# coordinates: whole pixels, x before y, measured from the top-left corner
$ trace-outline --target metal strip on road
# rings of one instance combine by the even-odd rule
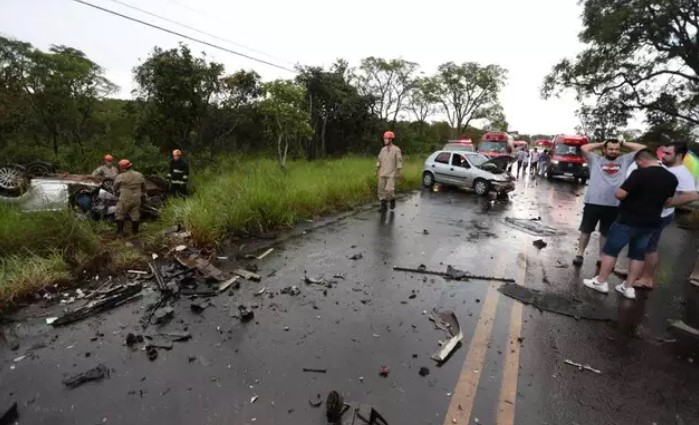
[[[519,339],[521,335],[523,305],[519,302],[513,300],[510,319],[509,342],[510,349],[507,350],[502,379],[496,421],[496,425],[514,425],[517,391],[520,356],[520,348]],[[527,264],[526,241],[524,241],[521,248],[522,255],[519,256],[518,267],[518,280],[524,287],[526,280]]]
[[[489,343],[500,294],[495,285],[491,280],[489,286],[477,325],[470,343],[468,352],[454,390],[444,421],[444,425],[469,423],[471,414]],[[500,270],[507,264],[508,256],[502,255],[496,263],[494,270]]]

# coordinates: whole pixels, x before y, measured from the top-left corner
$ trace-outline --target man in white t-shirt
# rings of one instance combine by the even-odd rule
[[[654,285],[653,278],[659,259],[657,249],[663,228],[670,224],[673,218],[675,207],[687,204],[699,199],[699,194],[696,190],[696,182],[694,177],[683,164],[683,160],[688,151],[687,143],[674,142],[663,147],[662,162],[665,167],[676,176],[678,183],[675,196],[669,200],[661,215],[662,222],[660,228],[653,233],[649,242],[646,252],[644,268],[640,280],[639,278],[633,286],[641,288],[652,289]]]

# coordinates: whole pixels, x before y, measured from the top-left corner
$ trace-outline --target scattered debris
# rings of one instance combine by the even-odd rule
[[[435,311],[429,315],[429,320],[433,322],[437,328],[446,332],[449,337],[448,341],[440,341],[441,349],[434,353],[431,358],[441,364],[446,361],[452,352],[459,344],[463,338],[463,334],[461,330],[460,325],[454,313],[448,310],[440,313]]]
[[[250,401],[251,404],[253,404],[257,401],[258,397],[259,396],[253,396]]]
[[[340,421],[343,414],[346,410],[344,407],[345,406],[343,398],[337,391],[331,391],[328,395],[326,399],[326,415],[328,422],[332,423],[336,423]]]
[[[244,269],[235,269],[233,273],[245,279],[257,282],[261,281],[261,277],[257,274]]]
[[[19,415],[18,406],[17,402],[14,402],[9,408],[3,411],[1,409],[0,412],[4,412],[0,416],[0,425],[11,425],[16,423],[19,419]]]
[[[158,356],[158,352],[156,347],[151,345],[150,345],[146,347],[146,354],[148,358],[150,361],[154,361]]]
[[[328,371],[325,369],[319,369],[307,368],[303,368],[303,372],[316,373],[325,373]]]
[[[363,253],[360,252],[360,253],[355,254],[350,257],[349,258],[349,259],[354,260],[358,260],[363,259]]]
[[[258,265],[254,264],[249,264],[244,267],[245,271],[246,270],[253,273],[257,273],[259,270],[259,269]]]
[[[102,298],[92,301],[77,309],[68,312],[62,316],[54,320],[54,318],[48,318],[47,323],[55,327],[65,325],[79,321],[91,316],[108,310],[140,297],[140,293],[143,285],[139,283],[131,283],[133,284],[119,285],[114,287],[103,293]]]
[[[416,292],[414,291],[416,290],[412,290],[411,295],[410,294],[409,299],[415,299],[417,296]]]
[[[508,217],[504,220],[507,225],[516,229],[535,236],[548,236],[548,237],[560,235],[560,231],[548,226],[543,225],[540,221],[535,221],[527,219],[517,219]]]
[[[125,342],[128,347],[133,347],[134,345],[138,343],[142,343],[144,340],[143,336],[131,333],[128,333],[126,337],[126,338]]]
[[[235,276],[221,283],[218,288],[218,292],[220,293],[225,291],[230,287],[238,280],[239,280],[240,276]]]
[[[196,300],[191,303],[190,308],[193,313],[198,314],[202,313],[208,306],[208,302],[204,302],[203,300]]]
[[[270,248],[260,255],[256,257],[257,260],[261,260],[268,256],[270,254],[274,251],[274,248]]]
[[[447,268],[447,272],[442,272],[427,270],[426,266],[421,265],[416,269],[394,266],[393,270],[397,271],[417,273],[423,274],[440,276],[446,279],[459,280],[479,280],[498,281],[508,283],[514,283],[515,279],[490,276],[485,276],[473,275],[467,272],[448,266]]]
[[[429,230],[427,229],[423,229],[423,232],[421,232],[425,235],[429,235]]]
[[[164,337],[169,338],[173,341],[178,342],[183,342],[188,340],[192,338],[191,333],[184,331],[172,331],[168,332],[160,333],[159,335]]]
[[[260,296],[264,294],[267,290],[267,289],[268,288],[264,287],[259,290],[259,291],[254,294],[254,296]]]
[[[540,250],[546,247],[547,245],[547,243],[541,239],[536,239],[538,240],[533,241],[533,245]]]
[[[21,361],[25,358],[26,358],[26,355],[21,355],[23,356],[16,357],[13,361],[16,363],[20,362]]]
[[[284,288],[279,292],[282,294],[287,294],[292,296],[296,296],[300,294],[301,293],[300,289],[297,286],[293,285],[292,286]]]
[[[104,364],[99,364],[99,365],[85,372],[77,374],[69,378],[62,381],[64,385],[70,388],[75,388],[80,386],[88,382],[101,380],[104,378],[109,376],[109,370]]]
[[[154,262],[150,262],[149,266],[154,277],[158,288],[161,293],[169,293],[170,291],[169,289],[165,283],[162,276],[156,266]]]
[[[425,367],[421,367],[418,372],[420,376],[424,377],[429,375],[430,373],[430,372],[429,368]]]
[[[675,321],[670,321],[669,325],[673,328],[694,336],[699,337],[699,330],[693,327],[688,325],[684,322],[681,320],[673,320]]]
[[[46,320],[47,325],[52,325],[57,319],[58,321],[58,317],[47,317]]]
[[[576,367],[581,371],[585,370],[599,374],[601,374],[601,371],[590,366],[577,363],[567,359],[564,362],[565,364],[570,365]]]
[[[355,420],[358,419],[369,425],[388,425],[388,422],[372,407],[368,405],[363,404],[359,404],[354,411],[354,423],[359,423]],[[350,406],[344,405],[348,407]]]
[[[174,314],[174,309],[169,306],[157,309],[154,313],[153,318],[156,324],[160,324],[161,325],[166,323],[170,321]]]
[[[381,366],[379,370],[379,376],[386,377],[388,377],[390,373],[390,368],[386,366]]]
[[[243,305],[239,305],[238,309],[239,311],[240,316],[240,320],[244,322],[248,322],[254,318],[254,313],[252,309]]]
[[[547,311],[580,319],[607,321],[617,321],[617,312],[600,302],[595,302],[591,300],[585,302],[560,294],[548,292],[544,292],[514,284],[509,284],[501,286],[498,290],[503,294],[526,304],[532,305],[540,310]]]
[[[308,400],[310,405],[315,408],[317,408],[321,406],[323,402],[320,394],[317,394],[317,395],[315,400]]]

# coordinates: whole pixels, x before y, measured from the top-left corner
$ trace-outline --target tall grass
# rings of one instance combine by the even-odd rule
[[[348,209],[375,199],[377,183],[375,175],[375,160],[370,158],[350,157],[344,159],[310,162],[290,162],[286,171],[282,171],[274,160],[231,161],[227,170],[225,165],[220,165],[213,171],[197,176],[195,182],[195,194],[190,198],[171,203],[166,210],[166,220],[183,223],[198,244],[215,244],[231,232],[239,231],[257,233],[275,229],[289,227],[301,220],[315,216]],[[421,162],[406,159],[397,190],[418,187],[420,180]]]

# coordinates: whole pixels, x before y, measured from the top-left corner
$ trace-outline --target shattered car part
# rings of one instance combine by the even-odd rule
[[[447,272],[443,272],[428,270],[425,265],[420,265],[417,269],[394,266],[392,270],[397,271],[440,276],[446,279],[459,280],[474,280],[497,281],[508,283],[514,283],[516,279],[491,276],[473,275],[455,268],[448,265]],[[460,277],[455,277],[453,276],[462,276]]]
[[[109,376],[109,370],[104,364],[99,364],[99,365],[85,372],[77,374],[67,379],[63,380],[63,384],[70,388],[75,388],[80,386],[88,382],[101,380],[104,378]]]
[[[211,264],[211,260],[203,258],[202,256],[195,254],[186,255],[182,252],[175,254],[175,259],[183,266],[189,269],[196,269],[202,276],[222,281],[223,279],[223,274],[221,270]]]
[[[171,320],[174,314],[174,309],[169,306],[160,308],[155,311],[153,315],[153,318],[156,324],[160,324],[161,325],[166,323]]]
[[[102,298],[89,302],[84,306],[67,313],[50,323],[54,327],[61,326],[79,321],[91,316],[108,310],[140,297],[140,293],[143,287],[139,282],[126,285],[120,285],[112,289]]]
[[[238,309],[240,316],[240,320],[243,322],[247,322],[253,319],[254,317],[254,313],[252,309],[244,305],[239,305]]]
[[[287,294],[292,296],[296,296],[300,294],[302,292],[301,291],[297,286],[293,285],[292,286],[283,288],[280,292],[282,294]]]
[[[0,412],[3,412],[0,418],[0,425],[11,425],[16,423],[19,419],[19,415],[18,406],[17,402],[14,402],[9,408],[5,410]]]
[[[240,277],[239,276],[235,276],[221,283],[218,288],[218,292],[220,293],[225,291],[235,283]]]
[[[595,302],[590,300],[584,302],[561,294],[540,291],[514,284],[508,284],[502,286],[498,289],[502,294],[526,304],[532,305],[540,310],[547,311],[579,319],[583,319],[605,321],[617,321],[617,312],[604,304]]]
[[[425,367],[421,367],[418,372],[420,376],[424,377],[429,375],[430,373],[430,372],[429,368]]]
[[[261,260],[268,256],[270,254],[274,251],[274,248],[270,248],[260,255],[256,257],[257,260]]]
[[[339,421],[345,411],[343,397],[336,391],[331,391],[328,395],[326,401],[326,417],[328,422],[335,423]]]
[[[545,248],[548,244],[544,241],[542,239],[538,239],[534,241],[533,240],[533,244],[536,248],[541,249]]]
[[[349,259],[354,260],[358,260],[363,259],[363,253],[359,252],[361,253],[357,253],[349,257]]]
[[[603,373],[599,370],[591,367],[592,366],[580,364],[572,361],[568,359],[567,358],[564,362],[565,364],[573,366],[578,368],[578,369],[582,371],[585,370],[599,374]]]
[[[320,394],[317,394],[316,399],[314,400],[308,400],[309,404],[313,407],[316,408],[320,407],[323,403],[323,401]]]
[[[198,314],[202,313],[208,306],[208,303],[198,300],[191,302],[190,308],[193,313]]]
[[[233,273],[245,279],[257,282],[261,281],[261,276],[257,274],[241,268],[234,270],[234,272]]]
[[[533,221],[529,219],[518,219],[507,217],[504,221],[508,226],[524,232],[534,236],[556,236],[561,234],[561,232],[551,227],[543,225],[540,221]]]
[[[307,368],[303,368],[303,372],[318,373],[325,373],[328,371],[325,369],[321,369]]]
[[[429,320],[433,322],[437,328],[446,332],[450,337],[448,340],[441,343],[442,348],[433,354],[431,358],[439,363],[443,363],[450,355],[463,339],[463,335],[458,320],[452,311],[445,311],[441,312],[433,312],[428,316]]]

